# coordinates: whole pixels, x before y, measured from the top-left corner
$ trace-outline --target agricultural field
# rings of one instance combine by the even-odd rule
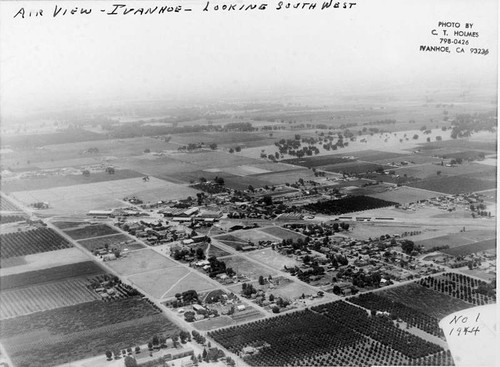
[[[392,301],[400,303],[417,311],[423,313],[440,320],[451,313],[473,307],[474,305],[465,301],[457,299],[453,297],[423,286],[417,283],[411,283],[399,287],[389,288],[376,293],[379,295]],[[418,299],[418,303],[414,301]]]
[[[336,200],[330,200],[313,203],[304,206],[305,209],[314,213],[319,213],[329,215],[335,215],[381,208],[396,205],[395,201],[393,202],[366,196],[352,196]]]
[[[496,188],[496,184],[494,181],[478,179],[465,176],[451,176],[449,177],[437,177],[415,182],[408,183],[407,186],[448,194],[457,194],[488,190]]]
[[[0,258],[4,259],[14,257],[22,256],[44,252],[47,252],[72,247],[72,245],[65,239],[52,229],[48,228],[38,228],[25,231],[9,233],[0,235]]]
[[[217,286],[208,280],[199,275],[196,271],[180,266],[163,269],[159,269],[130,276],[128,279],[139,288],[143,290],[157,299],[170,298],[174,297],[178,293],[193,289],[197,291],[203,291],[215,288]]]
[[[459,233],[454,233],[425,240],[415,242],[417,245],[422,246],[426,249],[429,249],[435,247],[448,246],[452,248],[470,244],[472,242],[478,242],[491,239],[496,238],[496,234],[494,230],[487,230],[481,231],[477,230],[468,231]]]
[[[77,185],[104,182],[141,177],[144,176],[138,172],[127,170],[116,169],[114,174],[110,174],[106,172],[91,172],[90,175],[86,176],[82,174],[73,174],[49,176],[38,176],[30,178],[4,180],[2,183],[2,190],[6,192],[12,192],[38,190]],[[80,169],[84,170],[85,166]]]
[[[102,299],[99,295],[87,287],[89,283],[85,279],[79,278],[74,278],[69,280],[65,280],[8,290],[3,290],[0,302],[0,320],[30,314],[36,312],[44,311]]]
[[[125,197],[135,196],[144,201],[155,199],[153,201],[176,199],[180,197],[195,196],[197,191],[184,185],[177,184],[161,180],[151,176],[149,181],[145,182],[140,178],[134,178],[104,182],[77,185],[41,190],[37,190],[18,192],[11,194],[17,199],[27,205],[34,202],[48,202],[50,207],[42,212],[49,214],[67,215],[68,214],[85,214],[91,210],[107,209],[123,205],[122,199]]]
[[[84,223],[83,225],[73,229],[67,229],[63,231],[70,237],[75,240],[80,240],[90,238],[103,236],[112,235],[119,233],[118,231],[111,227],[105,224],[90,224]]]
[[[443,177],[454,176],[464,176],[472,178],[479,178],[483,179],[486,177],[494,177],[496,173],[496,167],[488,166],[476,163],[464,163],[451,167],[443,166],[436,164],[423,164],[411,167],[393,168],[396,174],[402,176],[407,175],[408,177],[412,177],[420,179],[432,179],[438,176],[437,172],[440,172],[439,176]]]
[[[356,161],[354,162],[345,163],[341,163],[330,165],[325,165],[317,167],[320,170],[339,173],[352,174],[357,174],[369,172],[373,172],[382,169],[387,169],[388,167],[373,163]]]
[[[5,224],[18,222],[27,220],[26,219],[26,217],[21,215],[8,215],[0,214],[0,225]]]
[[[301,234],[296,232],[290,231],[281,227],[274,226],[272,227],[267,227],[259,229],[259,231],[265,232],[282,240],[291,240],[294,242],[298,241],[299,239],[304,240],[305,236]]]
[[[140,249],[146,247],[125,234],[117,234],[115,235],[108,235],[104,237],[94,238],[83,240],[78,241],[78,243],[85,247],[85,248],[91,252],[99,248],[103,248],[107,244],[109,248],[116,248],[121,251],[126,249],[130,251]]]
[[[418,281],[419,284],[442,293],[467,302],[476,306],[481,305],[496,303],[496,287],[493,285],[478,279],[472,278],[462,274],[447,273],[434,278],[430,277],[423,278]],[[478,291],[479,287],[489,288],[488,292]],[[477,291],[472,292],[475,287]]]
[[[17,212],[22,210],[5,197],[2,195],[0,195],[0,211],[13,211]]]
[[[129,253],[122,257],[107,263],[108,266],[123,276],[127,276],[150,271],[154,270],[175,267],[179,265],[176,262],[158,253],[151,249],[144,249]]]
[[[257,178],[260,180],[268,183],[268,185],[279,185],[292,184],[296,182],[301,178],[304,180],[310,180],[315,178],[314,173],[310,170],[303,168],[295,168],[285,171],[268,173],[264,174],[253,175],[252,177]]]
[[[278,274],[277,270],[270,269],[264,266],[249,260],[248,260],[241,256],[234,255],[232,256],[226,257],[222,260],[226,263],[226,268],[232,268],[237,274],[246,276],[250,279],[256,280],[261,275],[267,277],[270,275],[274,277]]]
[[[285,159],[279,162],[295,165],[302,166],[308,168],[316,168],[322,166],[339,164],[340,163],[354,162],[356,159],[346,158],[339,154],[332,155],[325,155],[321,156],[309,157],[295,158]]]
[[[411,187],[402,186],[389,191],[386,191],[381,193],[369,194],[368,196],[375,198],[398,203],[403,204],[414,203],[422,200],[426,200],[440,196],[442,196],[442,193],[429,191]]]
[[[92,261],[85,261],[72,264],[68,264],[39,270],[7,275],[1,277],[1,282],[0,287],[2,291],[18,288],[53,282],[75,278],[91,277],[97,275],[105,273],[103,269]]]
[[[454,256],[464,256],[479,252],[480,252],[492,249],[496,249],[496,238],[467,244],[466,245],[458,246],[452,248],[441,250],[443,253]]]
[[[48,365],[56,365],[103,354],[108,350],[120,350],[147,343],[155,335],[170,336],[178,331],[177,327],[164,317],[158,309],[146,301],[137,296],[108,302],[98,301],[89,302],[0,321],[0,327],[2,331],[1,341],[12,360],[19,367],[44,367]]]
[[[13,257],[5,259],[0,259],[0,274],[1,276],[26,272],[39,270],[71,264],[74,264],[87,261],[89,260],[89,256],[79,249],[79,248],[73,247],[69,248],[18,257]]]

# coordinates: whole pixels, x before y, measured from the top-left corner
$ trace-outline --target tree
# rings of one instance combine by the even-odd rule
[[[408,254],[412,254],[411,253],[415,248],[414,242],[409,240],[405,240],[401,242],[401,247],[404,252]]]
[[[273,306],[272,311],[274,313],[279,313],[280,311],[279,307],[277,306]]]
[[[137,367],[138,365],[137,361],[133,357],[129,356],[126,356],[124,361],[125,363],[125,367]]]
[[[105,353],[107,359],[110,360],[112,359],[112,352],[109,350],[108,349]]]
[[[273,302],[275,298],[273,294],[270,294],[269,297],[269,301],[272,302]]]
[[[136,346],[135,349],[135,353],[138,354],[142,351],[141,350],[140,346]]]
[[[234,149],[232,148],[230,148],[229,151],[229,153],[234,153]]]
[[[150,341],[148,344],[148,348],[150,351],[153,350],[153,345]]]
[[[261,274],[258,279],[258,281],[260,285],[264,285],[265,283],[264,278]]]
[[[212,143],[209,145],[210,149],[215,150],[217,149],[217,145],[216,143]]]
[[[201,260],[205,258],[205,256],[204,252],[202,248],[198,248],[196,251],[196,255],[199,260]]]

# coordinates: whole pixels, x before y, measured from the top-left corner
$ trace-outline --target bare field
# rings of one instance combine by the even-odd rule
[[[77,248],[69,248],[48,252],[30,255],[22,257],[22,262],[12,263],[11,260],[16,258],[6,259],[5,264],[3,258],[0,262],[1,266],[0,272],[0,276],[3,276],[44,269],[59,266],[78,263],[84,261],[88,261],[89,257]],[[10,261],[11,266],[8,266]]]
[[[176,262],[165,257],[150,249],[145,249],[132,252],[121,258],[108,262],[107,265],[119,273],[120,275],[127,276],[159,269],[168,268],[179,266]]]
[[[141,173],[130,170],[124,170],[116,169],[114,174],[103,172],[91,173],[88,177],[81,174],[73,175],[42,176],[30,178],[5,180],[2,184],[2,189],[6,192],[13,192],[37,190],[49,189],[68,186],[88,184],[102,182],[109,182],[119,180],[141,177]]]
[[[301,263],[293,259],[286,256],[282,255],[275,251],[269,248],[250,252],[248,256],[260,262],[273,268],[278,270],[282,270],[284,266],[293,267],[301,265]]]
[[[425,200],[436,197],[442,196],[442,193],[436,192],[410,187],[403,186],[393,190],[387,191],[381,193],[369,194],[369,196],[380,199],[395,202],[402,204],[413,203],[418,201]]]
[[[49,189],[19,192],[12,194],[16,199],[28,205],[34,202],[49,202],[50,208],[43,213],[52,214],[83,214],[91,210],[105,209],[110,208],[117,207],[122,205],[121,199],[127,196],[140,196],[142,192],[146,192],[149,190],[157,190],[157,200],[166,200],[195,195],[197,191],[188,187],[168,182],[152,177],[149,182],[145,182],[140,178],[135,178],[105,182],[79,185]]]
[[[299,233],[275,226],[276,227],[271,227],[261,228],[260,231],[270,234],[279,238],[280,239],[291,239],[295,242],[299,239],[305,240],[305,236]]]
[[[272,270],[268,268],[248,260],[241,256],[236,255],[232,256],[226,257],[222,260],[225,262],[227,268],[232,268],[237,274],[241,274],[251,279],[256,280],[261,275],[267,277],[270,275],[275,276],[278,274],[277,270]]]
[[[232,232],[230,234],[245,242],[250,241],[256,243],[259,241],[275,241],[280,240],[280,238],[261,231],[257,229],[252,229],[248,230],[244,230]]]
[[[465,256],[473,253],[480,252],[488,250],[495,249],[497,243],[496,238],[492,239],[477,242],[455,247],[449,249],[441,250],[441,252],[454,256]]]
[[[162,298],[164,294],[168,291],[179,281],[184,277],[189,274],[189,270],[181,266],[177,266],[164,269],[161,268],[156,270],[145,272],[139,274],[133,275],[128,278],[132,283],[149,294],[158,299]]]

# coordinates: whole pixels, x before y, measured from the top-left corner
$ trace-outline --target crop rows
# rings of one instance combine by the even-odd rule
[[[72,245],[65,239],[58,234],[53,230],[49,228],[39,228],[26,231],[10,233],[0,235],[0,258],[7,258],[57,250],[71,247]]]
[[[435,344],[431,343],[398,328],[394,324],[390,319],[383,317],[370,316],[366,311],[356,306],[348,304],[342,301],[335,302],[311,308],[312,309],[341,324],[354,330],[359,333],[371,338],[397,351],[411,359],[421,358],[442,351],[441,347]]]
[[[441,328],[439,326],[439,322],[437,319],[422,312],[414,309],[403,304],[375,294],[373,293],[365,293],[351,299],[350,297],[349,302],[353,303],[372,311],[389,312],[393,318],[399,318],[406,322],[410,327],[414,326],[430,334],[444,338]]]
[[[448,273],[437,277],[427,277],[419,280],[419,284],[423,286],[448,295],[475,305],[482,305],[494,303],[496,302],[496,292],[492,291],[493,294],[484,294],[476,291],[474,289],[487,287],[489,283],[476,279],[472,278],[462,274]]]
[[[21,211],[21,209],[14,204],[9,200],[3,197],[0,197],[0,210],[3,211]]]
[[[0,224],[14,223],[15,222],[24,221],[26,218],[24,216],[18,215],[0,215]]]
[[[129,299],[107,302],[95,301],[48,311],[40,312],[7,320],[0,321],[0,328],[2,332],[1,340],[13,362],[19,367],[35,367],[61,364],[98,355],[103,355],[106,350],[118,350],[146,343],[155,335],[171,335],[179,330],[170,321],[163,316],[159,310],[139,297],[127,298]]]
[[[29,314],[35,312],[49,310],[91,301],[100,299],[99,295],[87,288],[87,282],[83,279],[73,279],[54,283],[50,283],[10,290],[2,292],[2,297],[0,301],[0,319],[10,318]]]
[[[374,209],[396,205],[398,203],[383,200],[366,196],[350,196],[342,199],[334,200],[319,201],[315,203],[307,204],[302,208],[315,213],[320,213],[328,215],[337,215],[347,213]]]
[[[239,353],[245,346],[262,347],[256,355],[243,357],[249,364],[259,366],[291,365],[301,360],[305,357],[354,344],[364,339],[361,335],[333,320],[313,312],[307,310],[264,320],[258,321],[239,326],[234,326],[209,333],[215,340],[234,353]]]

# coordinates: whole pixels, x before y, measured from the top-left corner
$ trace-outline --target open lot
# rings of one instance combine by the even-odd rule
[[[260,241],[276,241],[280,239],[279,237],[272,235],[257,229],[251,229],[249,230],[245,230],[235,231],[231,233],[231,235],[242,241],[246,243],[250,241],[256,244]]]
[[[75,247],[25,256],[21,257],[16,257],[0,260],[0,274],[1,276],[26,272],[33,271],[66,265],[79,263],[87,260],[90,258],[79,249]]]
[[[107,244],[111,250],[111,248],[116,248],[122,251],[126,249],[130,250],[134,250],[144,248],[145,246],[136,241],[132,238],[124,234],[118,234],[114,235],[110,235],[108,236],[77,241],[84,247],[91,252],[99,248],[105,247]]]
[[[41,190],[26,191],[14,193],[15,198],[28,205],[34,202],[48,202],[51,208],[43,212],[48,214],[55,213],[60,215],[65,214],[85,214],[90,210],[106,209],[120,206],[124,203],[120,200],[128,196],[135,196],[141,199],[141,194],[150,190],[156,190],[155,193],[156,200],[166,200],[182,198],[189,196],[195,196],[197,191],[189,187],[168,182],[152,177],[149,182],[145,182],[140,178],[135,178],[105,182],[79,185]]]
[[[410,187],[402,186],[391,190],[380,193],[373,194],[369,194],[369,196],[376,198],[401,204],[413,203],[418,201],[425,200],[436,197],[442,196],[442,193],[436,192]]]
[[[207,331],[216,329],[232,325],[236,323],[231,317],[223,315],[212,319],[208,319],[199,321],[193,323],[193,326],[197,329],[203,331]]]
[[[482,178],[490,176],[496,176],[496,167],[493,167],[476,163],[464,163],[456,166],[448,167],[445,165],[427,163],[414,166],[398,168],[392,168],[395,172],[397,174],[401,176],[407,175],[409,177],[413,177],[421,179],[432,179],[438,176],[437,172],[440,171],[440,177],[453,176],[461,176],[465,175],[471,178]]]
[[[179,265],[175,262],[167,258],[151,249],[144,249],[129,253],[125,256],[107,263],[107,265],[119,273],[120,275],[127,276],[159,269],[174,267]]]
[[[300,239],[304,240],[305,236],[299,233],[291,231],[288,230],[280,227],[267,227],[259,229],[261,231],[272,235],[280,239],[290,239],[294,241],[295,242]]]
[[[282,185],[287,183],[291,184],[297,182],[301,178],[305,180],[310,180],[315,178],[314,173],[310,170],[303,168],[296,168],[285,171],[271,173],[254,175],[253,177],[258,178],[258,179],[269,183],[269,185]]]
[[[301,263],[292,258],[282,255],[275,251],[269,248],[251,252],[248,256],[258,261],[275,269],[282,270],[284,266],[293,267],[301,265]]]
[[[241,256],[233,255],[235,256],[231,256],[223,258],[227,268],[231,268],[237,273],[245,276],[251,279],[256,280],[261,276],[268,277],[269,275],[274,276],[278,274],[277,270],[273,270],[246,259]]]
[[[387,289],[377,293],[378,294],[395,301],[400,302],[412,308],[437,318],[439,320],[448,315],[454,312],[473,307],[473,305],[469,303],[425,287],[415,283],[412,283],[404,286]],[[418,303],[414,301],[418,299]]]
[[[303,294],[307,296],[310,295],[316,295],[318,290],[314,288],[298,282],[292,281],[286,278],[280,277],[276,288],[269,291],[276,297],[277,296],[285,299],[294,300],[301,297]]]

